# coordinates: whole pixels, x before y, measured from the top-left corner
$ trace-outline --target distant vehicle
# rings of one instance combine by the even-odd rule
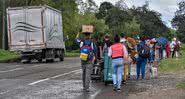
[[[10,50],[12,50],[17,51],[21,53],[21,60],[24,64],[24,62],[28,63],[33,59],[35,59],[42,63],[42,59],[46,59],[46,61],[52,62],[56,58],[60,58],[61,61],[65,60],[64,59],[65,46],[64,42],[62,24],[62,18],[61,11],[45,5],[46,6],[35,6],[21,7],[7,8],[7,19],[8,27],[7,25],[8,31],[8,42]]]

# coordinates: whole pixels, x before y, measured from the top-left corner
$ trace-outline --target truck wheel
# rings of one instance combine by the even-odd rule
[[[47,64],[48,63],[50,63],[54,62],[54,59],[46,59]]]
[[[60,61],[64,61],[64,53],[63,50],[60,57]]]
[[[54,62],[55,56],[54,50],[52,49],[48,50],[46,52],[46,62]]]
[[[29,59],[25,60],[21,60],[21,61],[23,64],[30,63],[32,61]]]
[[[38,63],[39,61],[41,64],[42,60],[43,59],[38,59]]]

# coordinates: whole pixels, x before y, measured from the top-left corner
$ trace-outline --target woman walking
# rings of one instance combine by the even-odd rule
[[[112,72],[113,83],[114,91],[116,91],[117,89],[118,92],[121,91],[122,75],[124,66],[123,65],[124,60],[125,56],[127,59],[128,53],[126,47],[122,44],[120,42],[120,37],[116,34],[114,38],[115,43],[110,47],[108,54],[108,56],[111,56],[112,58],[112,68],[113,74]]]

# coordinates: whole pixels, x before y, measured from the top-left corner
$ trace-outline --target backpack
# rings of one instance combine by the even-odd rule
[[[149,48],[147,45],[142,45],[138,52],[138,55],[142,58],[149,58],[150,49]]]
[[[83,43],[82,41],[83,44],[81,48],[80,49],[80,53],[81,51],[80,55],[80,59],[83,61],[89,61],[91,56],[92,50],[93,49],[91,41],[89,43],[88,41],[88,45],[85,41],[85,39]]]

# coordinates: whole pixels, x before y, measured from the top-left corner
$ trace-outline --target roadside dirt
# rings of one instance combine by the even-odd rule
[[[176,86],[180,81],[185,80],[185,72],[177,72],[179,73],[164,74],[160,74],[158,79],[143,80],[133,81],[132,80],[129,82],[134,83],[129,90],[128,95],[128,99],[185,99],[185,90],[181,89],[178,89]]]

